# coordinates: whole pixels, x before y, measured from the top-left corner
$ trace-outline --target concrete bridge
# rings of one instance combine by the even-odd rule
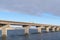
[[[7,30],[15,30],[15,28],[10,27],[10,25],[14,25],[23,26],[23,27],[25,30],[25,34],[29,34],[29,29],[31,26],[35,26],[38,30],[38,33],[41,33],[43,28],[44,29],[48,32],[50,31],[50,28],[53,32],[56,31],[60,31],[60,26],[54,25],[42,24],[30,23],[24,22],[20,22],[10,21],[0,20],[0,30],[2,30],[2,40],[6,40],[7,34]]]

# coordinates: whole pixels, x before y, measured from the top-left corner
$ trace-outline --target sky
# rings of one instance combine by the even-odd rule
[[[59,23],[60,19],[60,0],[0,0],[0,19],[2,20],[6,20],[17,21],[21,22],[19,21],[24,22],[31,22],[35,23],[48,24],[60,25],[60,21]]]
[[[51,14],[53,14],[57,16],[60,16],[60,0],[0,0],[0,10],[3,9],[13,11],[21,12],[25,12],[29,14],[36,15],[41,15],[42,13],[49,12]]]
[[[60,20],[60,17],[58,16],[53,15],[49,13],[44,13],[40,16],[38,16],[26,14],[22,12],[21,13],[19,12],[5,11],[0,11],[0,20],[6,20],[11,21],[24,22],[28,22],[32,23],[30,22],[35,23],[44,24],[48,24],[59,25],[60,25],[60,21],[59,23]]]

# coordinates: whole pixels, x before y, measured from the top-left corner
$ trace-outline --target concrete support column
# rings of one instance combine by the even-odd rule
[[[1,28],[0,28],[1,31],[3,29]]]
[[[36,26],[38,30],[38,33],[42,33],[42,28],[44,28],[42,24],[41,26]]]
[[[2,30],[2,40],[8,40],[6,39],[7,37],[7,29],[5,29],[9,26],[7,25],[6,25],[1,28]]]
[[[7,31],[6,28],[3,28],[2,31],[2,40],[6,40],[7,35]]]
[[[46,32],[49,32],[49,28],[46,28]]]
[[[23,25],[23,26],[25,30],[25,34],[29,34],[29,30],[30,26],[26,25]]]
[[[38,27],[38,33],[41,33],[42,31],[42,27]]]
[[[56,31],[56,27],[53,27],[52,30],[53,32]]]
[[[57,26],[56,31],[59,31],[59,28]]]
[[[46,26],[45,29],[46,27],[46,32],[49,32],[51,27],[52,26]]]
[[[59,26],[59,30],[60,32],[60,28]]]

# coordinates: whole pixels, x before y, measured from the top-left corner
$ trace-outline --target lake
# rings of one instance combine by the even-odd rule
[[[51,32],[47,33],[45,32],[38,34],[36,29],[32,30],[30,30],[30,34],[28,35],[24,35],[24,30],[8,30],[7,40],[60,40],[60,32]],[[0,40],[3,40],[1,38],[1,34],[2,32],[0,30]]]

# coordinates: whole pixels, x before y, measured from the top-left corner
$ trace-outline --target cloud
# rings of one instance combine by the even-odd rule
[[[0,0],[0,9],[2,9],[12,11],[23,12],[28,13],[34,15],[41,15],[43,13],[47,13],[45,12],[51,13],[55,15],[59,15],[60,17],[60,0]]]

